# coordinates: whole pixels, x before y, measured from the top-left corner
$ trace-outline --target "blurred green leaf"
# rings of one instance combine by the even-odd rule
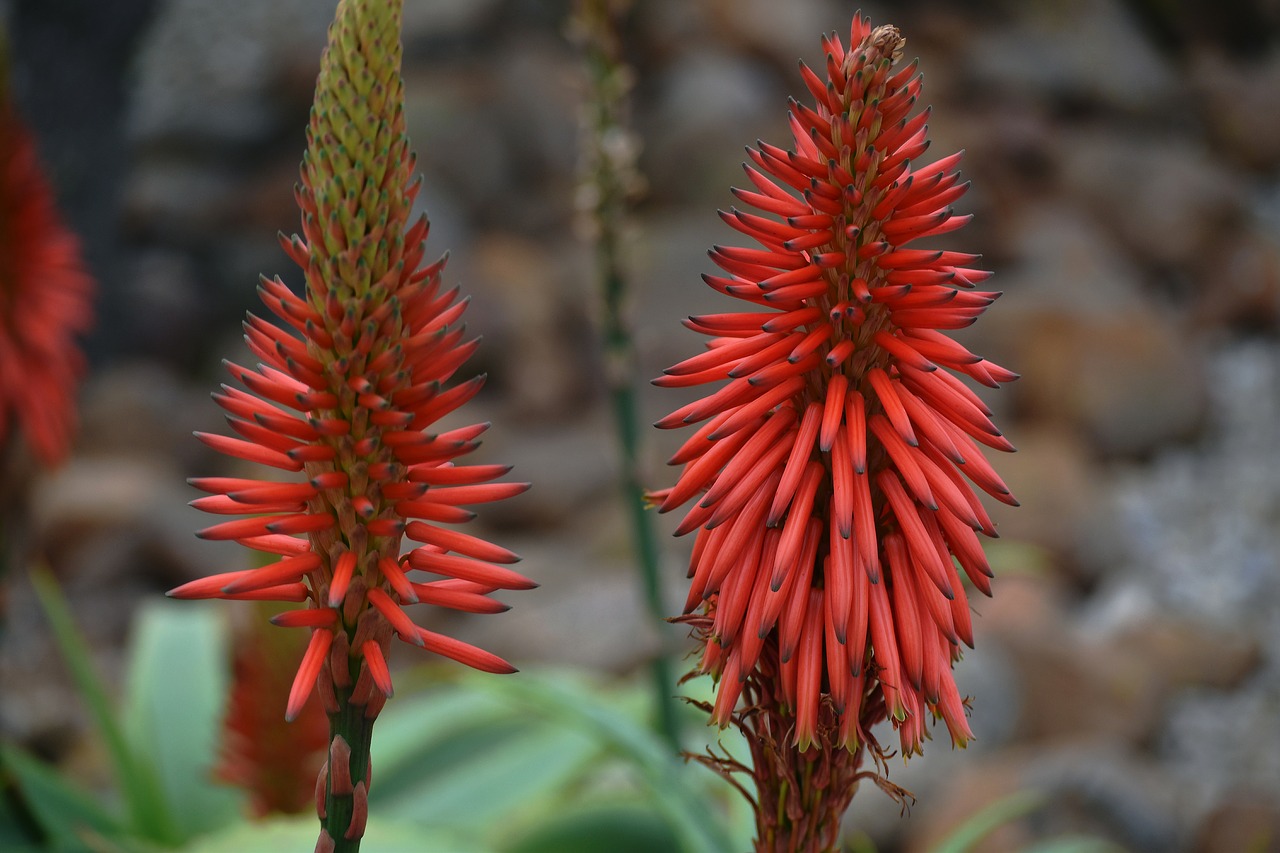
[[[427,695],[406,693],[405,685],[400,684],[395,700],[389,703],[377,720],[371,755],[377,783],[371,791],[371,796],[380,791],[394,792],[416,783],[425,771],[449,765],[458,759],[457,748],[449,746],[467,732],[512,719],[512,711],[493,698],[449,684],[438,686]]]
[[[426,825],[485,826],[523,812],[537,811],[539,804],[550,799],[580,773],[599,749],[589,738],[579,733],[530,722],[505,721],[456,734],[420,763],[416,782],[397,786],[394,792],[378,800],[378,807],[383,814],[419,820]],[[375,758],[375,797],[381,786]]]
[[[878,853],[878,849],[875,844],[872,838],[864,832],[859,830],[855,830],[842,840],[847,853]]]
[[[752,849],[755,835],[755,815],[753,807],[742,794],[721,777],[706,767],[693,767],[694,762],[689,762],[688,779],[706,792],[704,796],[719,807],[724,816],[723,824],[731,840],[730,849],[740,851]],[[734,725],[721,729],[713,724],[705,711],[689,703],[683,703],[692,734],[698,742],[689,748],[690,754],[705,755],[709,747],[718,755],[727,755],[749,768],[752,762],[749,746],[741,732]],[[715,682],[709,675],[699,675],[680,684],[680,695],[690,700],[713,703],[716,691]],[[753,784],[746,778],[740,782],[751,790]],[[855,846],[854,853],[868,853]]]
[[[49,620],[62,655],[70,670],[75,684],[105,744],[129,814],[129,825],[135,835],[171,846],[180,840],[168,805],[153,768],[132,750],[113,712],[104,687],[92,670],[90,651],[75,626],[74,619],[52,574],[44,569],[32,570],[31,580],[45,614]]]
[[[123,717],[133,752],[155,768],[176,820],[178,834],[183,839],[221,827],[241,814],[242,793],[213,781],[212,772],[217,756],[228,687],[228,630],[221,611],[207,605],[188,602],[150,601],[137,614],[128,656],[128,693]]]
[[[976,845],[996,829],[1043,806],[1046,801],[1041,794],[1034,792],[1022,792],[1001,799],[985,807],[962,824],[935,848],[933,853],[965,853],[978,849]]]
[[[998,539],[987,543],[985,548],[990,566],[997,577],[1002,577],[1015,575],[1046,576],[1051,574],[1053,565],[1052,557],[1048,550],[1031,542],[1008,539]]]
[[[1124,848],[1108,840],[1095,837],[1072,835],[1048,840],[1038,843],[1024,851],[1024,853],[1126,853]]]
[[[0,762],[16,783],[31,813],[45,833],[53,849],[61,851],[92,851],[86,839],[120,839],[126,834],[124,826],[84,792],[68,783],[53,769],[15,747],[0,744]],[[6,846],[5,850],[22,849]]]
[[[13,794],[18,792],[16,780],[6,778],[3,773],[4,768],[0,767],[0,850],[9,851],[13,853],[35,853],[38,849],[32,842],[29,832],[25,827],[7,795],[6,786],[13,786]],[[0,760],[0,766],[4,761]]]
[[[693,773],[648,726],[649,695],[641,685],[602,684],[569,672],[498,679],[420,667],[400,678],[401,690],[379,720],[372,747],[375,783],[370,792],[371,813],[423,821],[423,825],[476,829],[498,846],[537,837],[546,822],[566,812],[609,808],[622,796],[635,798],[627,804],[666,826],[674,842],[655,849],[710,853],[742,849],[717,822],[737,804],[750,821],[749,808],[714,775]],[[414,685],[429,692],[413,694]]]
[[[318,820],[313,815],[304,817],[279,817],[261,821],[240,823],[215,833],[197,838],[182,848],[183,853],[245,853],[249,851],[297,851],[310,850],[314,847],[319,830]],[[429,851],[433,853],[486,853],[485,848],[475,846],[471,840],[460,837],[449,831],[390,821],[372,814],[367,823],[362,849],[371,853],[389,853],[393,851]]]
[[[600,753],[601,747],[587,736],[528,717],[521,709],[460,685],[451,685],[387,708],[373,742],[372,755],[376,782],[371,791],[371,809],[383,814],[417,820],[428,826],[477,827],[507,825],[522,814],[537,814],[553,804],[559,792],[577,778]]]
[[[667,823],[654,813],[635,806],[616,805],[611,807],[598,807],[554,818],[520,840],[503,848],[503,853],[595,853],[605,850],[615,853],[649,853],[679,849],[679,840]]]
[[[625,759],[636,769],[654,803],[679,838],[681,848],[689,853],[721,853],[735,849],[732,841],[709,804],[705,791],[690,781],[684,762],[647,726],[600,699],[598,690],[565,674],[549,677],[524,673],[519,678],[487,679],[477,682],[477,687],[500,697],[505,701],[572,729],[588,733]]]

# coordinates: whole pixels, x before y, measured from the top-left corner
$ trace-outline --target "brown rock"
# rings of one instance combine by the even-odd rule
[[[1193,295],[1193,308],[1197,325],[1209,327],[1229,326],[1252,331],[1274,332],[1280,323],[1280,244],[1262,228],[1251,228],[1217,244],[1211,264],[1217,271],[1212,280],[1211,286],[1196,288]]]
[[[517,417],[556,421],[578,416],[582,407],[598,394],[601,383],[598,361],[593,356],[597,349],[591,313],[599,297],[590,287],[586,249],[575,241],[553,252],[541,243],[507,234],[492,233],[475,240],[470,247],[466,290],[475,296],[467,318],[485,339],[474,361],[477,368],[501,360],[493,379]]]
[[[188,462],[204,457],[204,446],[191,436],[194,429],[216,430],[221,421],[219,408],[207,396],[217,385],[203,382],[199,387],[181,384],[173,373],[153,363],[139,361],[120,365],[91,374],[82,393],[78,453],[87,456],[119,456],[160,458]],[[240,362],[254,364],[256,360]]]
[[[1280,803],[1248,791],[1241,791],[1222,801],[1201,823],[1192,850],[1196,853],[1265,853],[1276,850],[1280,842]]]
[[[1197,94],[1196,102],[1205,117],[1205,126],[1211,137],[1237,163],[1259,171],[1270,171],[1280,166],[1280,112],[1276,108],[1276,94],[1280,89],[1280,51],[1273,49],[1269,56],[1246,62],[1209,50],[1201,50],[1192,55],[1188,76]]]
[[[1209,151],[1180,137],[1123,135],[1109,131],[1088,131],[1069,135],[1061,145],[1063,187],[1086,204],[1098,221],[1141,259],[1168,268],[1188,268],[1207,256],[1209,249],[1245,215],[1247,200],[1244,181],[1213,158]]]
[[[1225,690],[1237,687],[1243,680],[1257,669],[1262,660],[1258,639],[1247,634],[1172,616],[1156,616],[1126,628],[1111,638],[1114,643],[1139,658],[1146,667],[1160,678],[1166,690],[1196,686]]]
[[[1066,616],[1060,584],[1044,574],[1006,574],[997,578],[993,599],[972,598],[976,627],[981,631],[983,645],[995,643],[1012,666],[1018,682],[1018,715],[1015,738],[1048,743],[1070,737],[1104,737],[1119,741],[1140,742],[1149,738],[1158,720],[1167,682],[1139,655],[1121,645],[1087,636]]]
[[[1195,347],[1184,333],[1152,309],[1117,312],[1098,319],[1044,312],[1024,315],[1016,336],[1017,353],[1009,360],[1026,378],[1016,386],[1017,402],[1027,415],[1079,428],[1097,452],[1107,455],[1142,455],[1169,441],[1184,440],[1194,435],[1203,423],[1206,403],[1205,376]]]
[[[1101,497],[1099,469],[1080,434],[1057,424],[1048,425],[1043,421],[1032,421],[1005,431],[1018,448],[1015,454],[991,454],[990,459],[1022,506],[1014,508],[989,499],[987,506],[1004,542],[1029,543],[1045,547],[1055,554],[1072,555],[1077,541],[1088,534]]]

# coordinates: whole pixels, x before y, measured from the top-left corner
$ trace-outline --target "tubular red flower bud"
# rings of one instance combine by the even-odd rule
[[[288,720],[296,719],[301,710],[303,704],[313,689],[316,678],[323,663],[333,637],[332,631],[328,629],[317,629],[313,631],[311,640],[301,663],[290,692],[285,715]]]
[[[355,840],[363,837],[366,827],[368,816],[368,786],[364,780],[355,785],[352,793],[353,799],[352,815],[349,826],[344,836],[347,840]]]
[[[376,641],[370,640],[363,643],[361,649],[364,656],[364,661],[375,684],[388,698],[393,692],[390,674],[380,646]]]

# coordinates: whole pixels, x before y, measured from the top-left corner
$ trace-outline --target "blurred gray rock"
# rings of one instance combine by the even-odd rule
[[[429,195],[433,185],[443,185],[464,204],[477,211],[501,203],[505,189],[519,182],[510,153],[510,140],[503,134],[501,122],[475,108],[477,104],[489,102],[498,95],[491,77],[484,74],[459,73],[457,68],[432,66],[407,71],[405,112],[408,135],[419,159],[419,168],[430,177],[423,195]]]
[[[1280,164],[1280,114],[1275,108],[1276,92],[1280,90],[1280,50],[1274,50],[1262,59],[1244,60],[1205,50],[1193,54],[1188,76],[1196,93],[1196,104],[1202,110],[1211,139],[1223,148],[1236,163],[1260,171],[1274,171]]]
[[[492,19],[502,5],[501,0],[409,0],[404,4],[403,19],[403,38],[407,44],[417,40],[450,39],[472,34]]]
[[[185,157],[147,158],[131,176],[124,193],[123,214],[133,229],[180,244],[216,235],[227,226],[230,212],[237,203],[237,194],[240,184],[236,175],[222,166]]]
[[[132,345],[133,351],[171,363],[191,363],[211,306],[206,300],[206,292],[200,287],[199,274],[190,255],[167,249],[155,249],[134,257],[131,273],[124,285],[124,293],[137,317],[164,318],[163,322],[138,322]]]
[[[1005,292],[1000,302],[984,315],[972,334],[981,334],[983,341],[1001,343],[1010,330],[1021,326],[1023,312],[1044,311],[1067,315],[1079,315],[1091,320],[1144,308],[1140,272],[1113,241],[1111,234],[1071,201],[1058,198],[1021,211],[1011,224],[1010,240],[1006,249],[1012,257],[999,271],[998,288]]]
[[[1160,743],[1159,756],[1185,790],[1190,812],[1212,822],[1212,812],[1240,799],[1244,792],[1274,804],[1280,801],[1280,737],[1272,723],[1280,711],[1280,692],[1272,681],[1270,688],[1254,688],[1239,694],[1210,690],[1190,692],[1174,705],[1164,739]]]
[[[1231,231],[1243,217],[1248,203],[1241,178],[1212,158],[1209,151],[1187,140],[1166,135],[1117,135],[1108,131],[1072,134],[1062,145],[1062,179],[1088,206],[1096,221],[1116,236],[1141,262],[1152,262],[1167,267],[1191,267],[1204,257],[1220,235]]]
[[[1280,559],[1280,536],[1275,519],[1280,518],[1280,461],[1274,452],[1274,425],[1280,422],[1280,352],[1273,346],[1255,342],[1226,348],[1207,358],[1210,424],[1200,447],[1166,451],[1147,469],[1118,474],[1111,486],[1108,507],[1125,545],[1121,558],[1131,576],[1150,590],[1160,607],[1218,623],[1260,626],[1270,624],[1280,605],[1280,575],[1274,569]]]
[[[982,28],[964,45],[968,68],[973,77],[973,85],[987,92],[1007,92],[1024,97],[1091,104],[1127,113],[1168,115],[1183,93],[1177,77],[1162,56],[1150,44],[1125,7],[1116,0],[1055,1],[1012,5],[1017,16],[1008,26]]]
[[[184,383],[173,373],[153,363],[139,361],[120,365],[93,375],[83,388],[80,414],[79,455],[90,457],[117,457],[136,460],[143,465],[153,462],[177,466],[179,471],[188,463],[203,457],[207,450],[191,435],[194,430],[216,431],[221,422],[218,409],[208,396],[217,386],[197,387]]]
[[[506,613],[482,618],[458,617],[448,632],[519,662],[549,662],[623,674],[643,664],[664,643],[678,642],[678,629],[656,625],[647,613],[632,566],[628,526],[619,501],[604,500],[578,510],[579,534],[569,537],[502,538],[503,544],[511,547],[525,558],[516,568],[541,585],[537,590],[495,595],[513,607]]]
[[[334,5],[326,0],[164,0],[137,59],[137,82],[129,118],[129,131],[137,141],[184,141],[206,146],[213,142],[246,143],[260,140],[277,129],[279,117],[272,99],[273,86],[285,81],[294,62],[306,62],[314,79]]]
[[[1047,802],[1043,810],[1035,818],[1041,832],[1085,832],[1113,840],[1134,853],[1164,853],[1177,848],[1189,825],[1188,814],[1184,811],[1180,786],[1153,763],[1103,739],[1066,744],[1029,764],[1024,779],[1028,788],[1043,792]]]
[[[476,295],[467,318],[485,338],[475,364],[493,364],[498,372],[494,379],[504,386],[507,402],[515,417],[562,423],[567,412],[579,413],[600,395],[603,382],[596,325],[592,321],[600,295],[587,287],[591,277],[586,247],[574,241],[554,252],[539,242],[508,235],[487,235],[471,244],[467,289]]]
[[[617,469],[618,465],[613,426],[608,412],[602,405],[576,411],[573,424],[526,422],[508,419],[502,424],[496,412],[492,418],[496,427],[484,436],[484,446],[473,455],[476,462],[511,464],[515,466],[509,478],[535,484],[529,493],[514,499],[485,505],[482,513],[486,522],[502,527],[538,529],[558,537],[573,535],[565,531],[577,530],[585,512],[596,506],[618,502]],[[480,414],[472,410],[473,420]]]
[[[781,69],[792,74],[796,98],[804,94],[798,73],[795,69],[797,61],[803,58],[813,67],[823,61],[820,44],[821,35],[835,30],[844,44],[849,41],[849,16],[847,11],[831,0],[796,0],[783,4],[762,0],[713,0],[708,5],[715,30],[721,37],[732,39],[737,47],[745,52],[760,53],[769,57]]]
[[[705,49],[679,57],[653,81],[658,90],[651,112],[641,114],[636,125],[646,142],[639,167],[649,177],[655,200],[725,199],[727,188],[744,180],[736,164],[746,159],[742,149],[760,139],[787,147],[791,136],[786,124],[786,93],[764,69],[740,56],[713,49]]]

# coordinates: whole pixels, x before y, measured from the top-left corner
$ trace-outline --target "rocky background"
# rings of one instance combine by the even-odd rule
[[[1022,373],[1024,379],[988,399],[1020,453],[994,460],[1024,506],[998,513],[996,598],[976,601],[978,646],[958,667],[963,691],[974,696],[975,745],[955,754],[941,740],[891,776],[920,797],[908,819],[871,788],[856,799],[851,821],[887,851],[921,851],[979,806],[1026,787],[1049,792],[1051,806],[1006,828],[983,849],[1008,851],[1067,830],[1095,833],[1134,851],[1280,850],[1280,185],[1280,6],[1273,0],[1171,5],[1147,0],[928,2],[863,3],[872,20],[899,24],[922,67],[936,157],[963,147],[973,188],[960,205],[977,217],[950,245],[982,252],[1005,296],[965,337],[977,351]],[[219,472],[224,464],[189,435],[221,423],[208,394],[225,378],[219,359],[247,360],[238,329],[260,271],[300,281],[274,239],[298,226],[291,193],[331,0],[10,0],[7,6],[19,93],[103,290],[77,454],[61,471],[42,477],[32,502],[33,528],[111,673],[137,601],[201,574],[241,567],[242,549],[197,541],[186,477]],[[511,613],[448,626],[525,667],[564,662],[625,674],[684,637],[648,625],[632,574],[599,354],[591,256],[573,228],[581,70],[563,31],[570,3],[529,0],[405,0],[408,124],[426,180],[422,198],[433,222],[428,253],[452,252],[448,278],[473,295],[468,325],[486,339],[473,365],[491,377],[471,416],[495,422],[482,453],[536,484],[534,492],[483,514],[494,539],[523,553],[540,590],[510,595]],[[819,61],[818,34],[846,28],[853,6],[833,0],[641,0],[630,15],[625,48],[636,70],[635,117],[649,189],[630,234],[635,328],[645,380],[698,346],[678,318],[725,304],[699,281],[709,245],[732,237],[713,212],[729,205],[745,143],[787,142],[786,95],[802,93],[795,60]],[[0,664],[0,728],[74,764],[82,724],[27,589],[13,588]],[[677,437],[648,433],[649,480],[670,482],[662,465]],[[669,541],[666,569],[675,613],[688,542]],[[645,386],[645,416],[652,421],[680,402]]]

